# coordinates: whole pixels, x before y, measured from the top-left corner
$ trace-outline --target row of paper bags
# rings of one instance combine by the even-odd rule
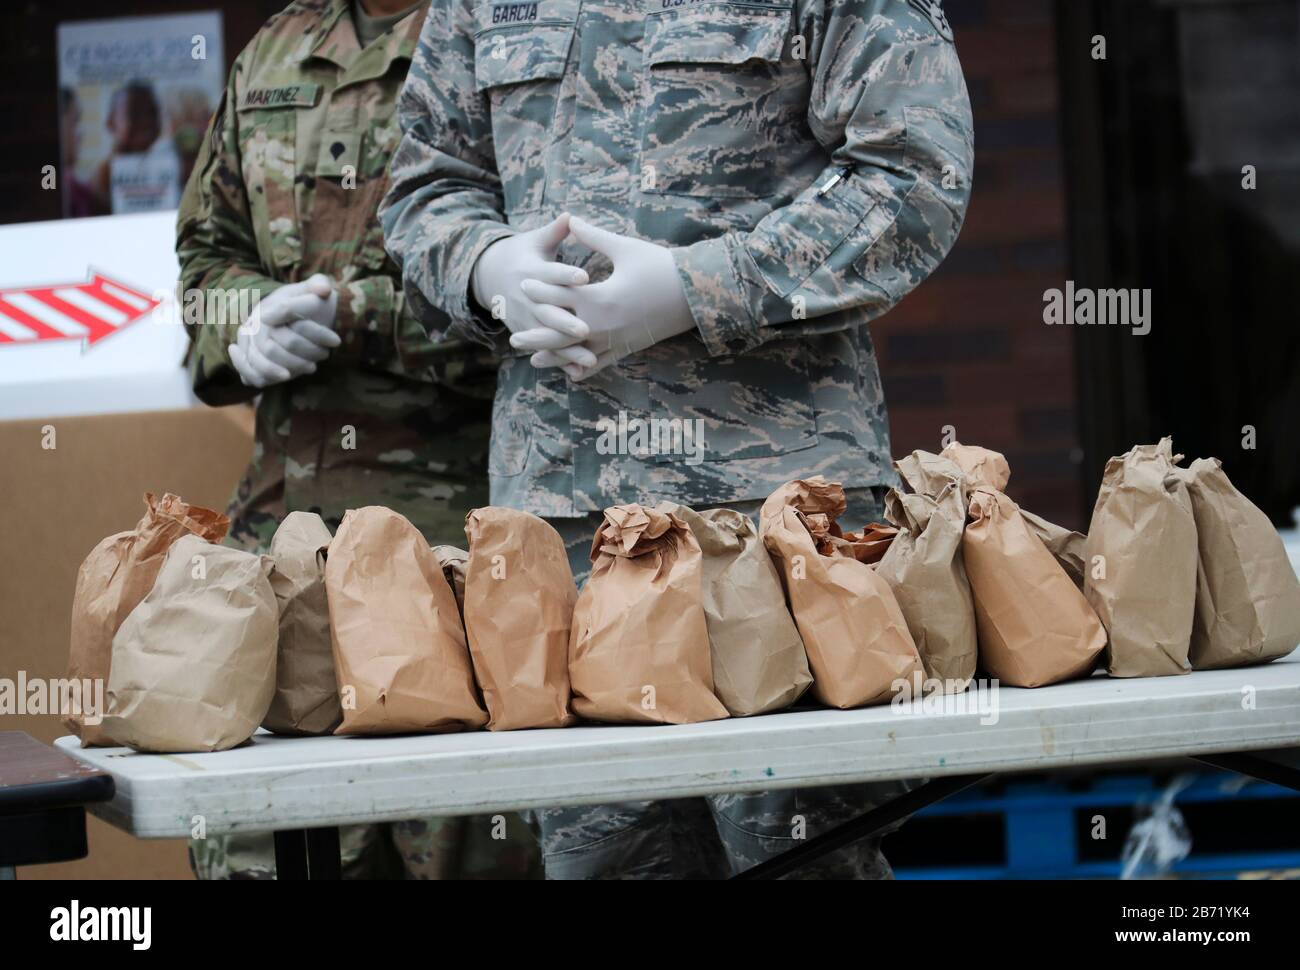
[[[280,734],[385,733],[566,726],[578,716],[608,722],[679,723],[778,711],[810,690],[819,702],[843,709],[880,702],[921,675],[947,691],[963,690],[979,668],[1008,685],[1035,687],[1090,673],[1104,652],[1112,676],[1143,676],[1267,661],[1286,654],[1300,641],[1300,586],[1267,517],[1232,487],[1215,460],[1178,468],[1168,439],[1110,460],[1087,538],[1022,511],[1004,493],[1010,469],[998,453],[953,443],[939,455],[919,451],[895,464],[909,489],[888,493],[885,524],[843,532],[844,489],[819,478],[789,483],[767,499],[758,528],[734,510],[695,511],[676,504],[611,507],[592,544],[592,577],[579,597],[557,532],[536,516],[501,508],[478,509],[467,518],[468,553],[444,545],[430,550],[417,530],[398,514],[376,506],[348,512],[334,538],[317,515],[293,513],[283,522],[266,557],[219,546],[226,519],[168,496],[150,506],[135,530],[105,539],[83,565],[74,606],[71,677],[107,676],[108,714],[101,726],[70,720],[86,744],[122,743],[146,750],[214,750],[242,743],[260,724]]]
[[[1064,530],[1018,508],[1004,493],[1011,474],[1004,457],[995,452],[953,443],[939,457],[918,452],[896,465],[917,496],[890,495],[890,501],[917,504],[921,495],[927,510],[940,511],[945,488],[959,495],[965,518],[954,508],[945,515],[961,531],[961,557],[973,600],[979,667],[1009,686],[1037,687],[1087,673],[1102,659],[1111,677],[1157,676],[1267,662],[1288,655],[1300,641],[1300,585],[1280,537],[1265,514],[1232,486],[1217,459],[1201,459],[1182,469],[1167,437],[1155,445],[1138,446],[1108,461],[1087,536]],[[923,627],[922,610],[907,609],[911,589],[933,585],[891,576],[913,628]],[[929,529],[916,519],[910,535],[928,536]]]

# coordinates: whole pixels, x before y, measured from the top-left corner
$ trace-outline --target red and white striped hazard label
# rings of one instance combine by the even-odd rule
[[[153,311],[162,301],[120,282],[95,274],[90,282],[50,286],[0,289],[0,347],[56,340],[84,340],[91,346],[136,322]]]

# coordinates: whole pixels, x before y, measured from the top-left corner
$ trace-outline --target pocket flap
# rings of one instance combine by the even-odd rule
[[[563,75],[574,30],[573,24],[535,26],[523,31],[508,30],[494,32],[479,39],[475,54],[475,69],[476,89],[480,91],[493,87],[545,79],[560,79]]]
[[[750,251],[756,266],[771,290],[785,299],[816,274],[822,274],[822,286],[833,292],[839,285],[834,279],[847,271],[845,260],[832,260],[832,255],[851,236],[854,244],[845,251],[846,257],[870,248],[890,221],[875,198],[861,185],[861,176],[844,177],[826,191],[805,192],[783,209],[778,217],[782,228],[767,235],[768,245]]]
[[[754,60],[772,62],[780,62],[791,20],[789,7],[762,7],[723,3],[704,6],[685,16],[661,19],[652,29],[646,48],[646,64],[651,67],[669,64],[715,64],[738,65]]]

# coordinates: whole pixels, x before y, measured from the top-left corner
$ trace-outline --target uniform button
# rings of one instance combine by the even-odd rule
[[[336,141],[336,142],[332,144],[330,150],[333,157],[336,160],[344,153],[346,149],[345,145],[341,142]]]

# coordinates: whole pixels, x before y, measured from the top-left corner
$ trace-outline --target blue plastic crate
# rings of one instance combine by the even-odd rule
[[[999,780],[949,798],[916,814],[901,834],[888,839],[884,847],[899,879],[1117,878],[1121,872],[1120,851],[1138,809],[1155,803],[1171,780],[1137,772],[1080,778],[1018,781]],[[1196,771],[1174,801],[1187,820],[1192,840],[1190,855],[1170,868],[1169,873],[1227,878],[1246,871],[1300,869],[1300,826],[1282,825],[1262,834],[1276,843],[1238,850],[1230,845],[1236,837],[1259,843],[1261,834],[1252,822],[1263,802],[1288,801],[1287,811],[1292,819],[1300,807],[1300,793],[1231,773]],[[1002,844],[999,861],[962,859],[969,828],[946,838],[944,820],[979,821],[988,832],[996,823]],[[953,860],[945,865],[918,864],[907,846],[924,841],[934,847],[929,854],[944,854]],[[1092,813],[1103,814],[1107,820],[1106,841],[1089,844]],[[1213,814],[1213,821],[1201,821],[1199,840],[1196,815]],[[1210,846],[1200,850],[1197,843],[1209,841]]]

